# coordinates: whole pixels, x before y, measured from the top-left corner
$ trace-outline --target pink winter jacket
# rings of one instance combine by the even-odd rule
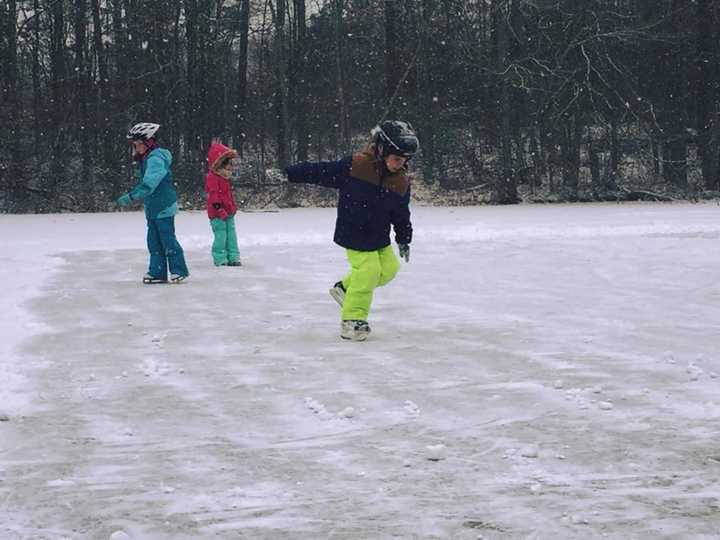
[[[205,190],[207,194],[207,212],[210,219],[220,218],[224,221],[229,216],[233,216],[237,211],[237,205],[234,198],[231,184],[229,180],[216,172],[217,166],[223,157],[237,157],[237,153],[230,148],[219,143],[213,143],[210,147],[208,153],[208,163],[210,169],[206,177],[205,184]]]

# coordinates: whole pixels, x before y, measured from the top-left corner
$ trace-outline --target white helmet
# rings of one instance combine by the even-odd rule
[[[143,122],[135,125],[129,130],[127,134],[127,138],[133,140],[140,140],[144,141],[152,138],[157,131],[160,127],[160,125],[155,123],[147,123]]]

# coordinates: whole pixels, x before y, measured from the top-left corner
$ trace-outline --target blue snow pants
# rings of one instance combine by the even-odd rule
[[[183,250],[176,238],[174,222],[174,216],[154,219],[147,219],[147,245],[150,256],[148,274],[155,278],[168,280],[168,267],[171,274],[187,277],[189,273],[185,260]]]

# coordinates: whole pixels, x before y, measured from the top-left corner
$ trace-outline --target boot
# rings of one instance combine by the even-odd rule
[[[143,284],[152,284],[167,283],[167,279],[157,278],[148,273],[144,275],[142,280]]]
[[[343,320],[341,327],[341,338],[344,339],[354,341],[365,341],[367,338],[371,330],[367,322],[363,320]]]
[[[329,291],[329,292],[333,299],[342,307],[343,305],[345,295],[346,291],[341,281],[336,282],[333,286]]]

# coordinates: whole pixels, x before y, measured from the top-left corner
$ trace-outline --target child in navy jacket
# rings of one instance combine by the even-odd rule
[[[342,308],[341,338],[360,342],[366,339],[371,330],[367,321],[375,288],[385,285],[393,279],[399,270],[399,262],[391,247],[390,234],[392,225],[401,256],[409,263],[409,248],[412,238],[409,204],[410,198],[410,179],[408,175],[408,161],[419,149],[419,141],[411,125],[401,121],[386,121],[372,129],[372,141],[366,150],[334,162],[306,162],[287,167],[286,172],[290,182],[314,183],[339,190],[337,216],[334,237],[334,242],[345,248],[351,268],[350,273],[330,289],[330,293]]]

